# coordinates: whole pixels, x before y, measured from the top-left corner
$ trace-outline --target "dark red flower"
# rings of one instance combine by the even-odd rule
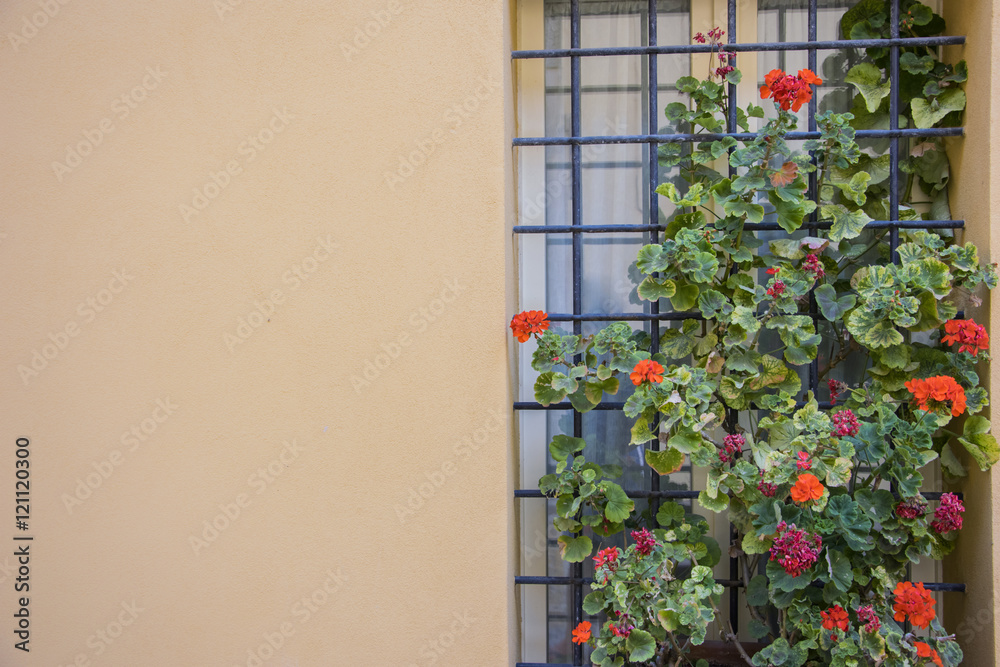
[[[724,436],[724,449],[718,452],[719,458],[722,463],[727,463],[734,460],[737,453],[741,452],[742,448],[745,443],[745,437],[741,434],[732,434]]]
[[[833,415],[832,419],[835,426],[833,434],[837,436],[854,436],[858,434],[860,426],[856,417],[851,410],[845,409]]]
[[[965,511],[963,503],[955,494],[949,493],[945,493],[941,496],[940,504],[936,509],[934,515],[934,520],[931,524],[932,529],[939,534],[961,529],[963,521],[961,514]]]
[[[927,505],[925,500],[920,496],[915,496],[900,502],[896,505],[895,510],[896,515],[905,519],[912,520],[924,516]]]
[[[821,536],[796,528],[794,524],[790,525],[783,521],[778,524],[779,537],[773,542],[770,552],[770,558],[776,560],[790,576],[796,577],[804,573],[816,563],[822,544]]]
[[[865,624],[865,631],[871,633],[877,633],[881,626],[881,622],[872,605],[863,605],[857,609],[858,621]]]
[[[647,556],[651,553],[653,549],[658,543],[651,533],[644,528],[640,531],[631,531],[631,536],[635,542],[636,552],[643,556]]]
[[[786,287],[782,280],[775,280],[772,287],[767,289],[767,294],[770,296],[775,298],[780,296],[784,292]]]

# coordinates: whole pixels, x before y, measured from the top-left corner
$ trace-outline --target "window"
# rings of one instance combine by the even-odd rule
[[[776,48],[778,42],[831,42],[840,39],[839,19],[855,0],[730,0],[727,4],[702,0],[523,0],[519,3],[517,67],[519,104],[517,156],[520,171],[518,243],[520,309],[544,309],[557,327],[585,335],[621,319],[648,332],[653,340],[686,317],[638,300],[633,262],[640,247],[655,240],[673,211],[668,201],[654,193],[656,186],[677,176],[659,165],[658,146],[678,139],[662,111],[668,103],[682,99],[672,85],[678,77],[707,70],[709,54],[693,45],[692,35],[721,25],[737,48],[744,81],[734,91],[739,104],[757,100],[764,74],[772,69],[811,68],[825,80],[811,108],[849,111],[854,97],[842,77],[862,53],[844,46]],[[515,497],[520,520],[521,566],[518,578],[522,625],[522,665],[587,665],[587,649],[570,643],[571,629],[584,618],[581,606],[593,568],[591,560],[574,566],[561,560],[552,523],[555,502],[536,491],[538,478],[553,471],[546,444],[559,433],[585,438],[587,460],[621,465],[625,471],[621,484],[634,497],[638,513],[668,497],[690,504],[705,480],[688,467],[668,476],[655,476],[642,459],[642,448],[628,445],[631,422],[619,412],[629,388],[585,415],[574,412],[566,402],[543,409],[533,400],[532,342],[519,347],[520,388],[516,409],[519,422],[521,461],[520,489]],[[890,154],[894,165],[907,136],[893,125],[858,141],[872,152]],[[891,188],[890,216],[870,226],[889,230],[894,245],[898,238],[899,188]],[[702,512],[713,526],[713,534],[725,551],[730,532],[725,516]],[[739,589],[731,585],[721,608],[741,628]],[[914,580],[940,581],[939,562],[914,567]],[[735,582],[734,562],[723,560],[715,571],[719,581]],[[802,368],[803,387],[819,388],[816,363]],[[802,109],[801,131],[812,131],[808,109]],[[766,242],[770,231],[765,221],[758,234]],[[939,584],[937,590],[962,590],[964,586]],[[926,488],[939,488],[940,479],[928,479]],[[962,223],[947,221],[938,227],[959,227]]]

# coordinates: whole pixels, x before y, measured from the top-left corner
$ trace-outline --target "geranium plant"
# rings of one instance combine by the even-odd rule
[[[622,386],[631,387],[623,412],[634,421],[630,444],[644,448],[645,461],[660,476],[676,472],[686,461],[707,471],[707,485],[697,498],[701,509],[726,513],[737,535],[726,551],[738,561],[752,636],[767,645],[752,656],[716,607],[722,590],[711,574],[722,553],[703,518],[674,501],[660,504],[654,516],[640,515],[618,482],[622,468],[584,460],[584,440],[558,434],[549,446],[557,471],[540,479],[541,491],[555,498],[561,555],[569,562],[595,561],[595,578],[584,611],[606,619],[599,627],[587,621],[575,629],[573,642],[592,644],[594,664],[690,665],[690,647],[704,641],[711,621],[751,666],[961,664],[962,651],[938,620],[934,600],[922,584],[907,582],[907,565],[949,554],[961,528],[964,505],[954,493],[929,502],[923,497],[924,469],[939,462],[949,479],[965,475],[961,450],[986,471],[1000,456],[983,410],[988,400],[975,366],[988,358],[989,337],[984,327],[960,313],[978,302],[977,289],[997,285],[994,267],[981,265],[975,247],[929,230],[901,230],[896,246],[885,228],[870,229],[868,222],[888,219],[888,157],[858,145],[854,133],[888,112],[887,56],[883,48],[849,68],[845,80],[855,94],[854,113],[818,112],[819,137],[794,150],[785,139],[822,80],[810,70],[768,72],[759,96],[775,110],[769,119],[757,103],[735,110],[740,131],[750,133],[751,118],[762,124],[749,140],[722,137],[730,107],[726,84],[741,80],[732,55],[720,47],[723,34],[718,28],[695,40],[719,46],[707,78],[681,77],[676,87],[690,102],[668,104],[665,116],[682,132],[714,135],[689,147],[668,143],[660,149],[661,162],[681,175],[656,190],[675,207],[660,242],[639,250],[637,297],[692,315],[655,340],[620,321],[589,337],[556,332],[542,311],[521,312],[510,325],[519,342],[534,338],[535,399],[544,406],[567,400],[579,412],[589,411]],[[903,48],[901,89],[906,115],[917,129],[955,123],[964,103],[965,66],[941,64],[931,50]],[[911,140],[899,219],[947,219],[947,162],[940,140]],[[846,15],[842,27],[849,38],[885,36],[888,12],[870,2]],[[943,21],[922,4],[904,1],[900,18],[903,34],[927,36],[943,30]],[[764,244],[753,225],[773,220],[786,234]],[[822,380],[823,398],[802,386],[810,371]],[[625,548],[599,542],[624,531]]]

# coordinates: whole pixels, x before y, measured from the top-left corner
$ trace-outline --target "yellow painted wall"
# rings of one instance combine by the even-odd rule
[[[952,170],[952,216],[967,221],[965,240],[976,244],[982,261],[993,262],[1000,260],[1000,235],[996,230],[996,211],[1000,211],[1000,148],[995,141],[1000,135],[1000,82],[996,79],[1000,66],[1000,31],[993,3],[976,0],[945,0],[943,10],[949,34],[964,34],[968,38],[964,46],[946,48],[946,57],[953,62],[965,58],[969,63],[968,107],[964,122],[967,137],[947,140]],[[955,555],[944,562],[945,581],[967,582],[967,594],[945,593],[945,624],[964,648],[966,665],[996,665],[998,629],[1000,625],[996,592],[1000,587],[1000,563],[994,542],[1000,531],[1000,475],[979,472],[970,456],[964,458],[971,476],[960,488],[964,493],[967,510]],[[1000,338],[1000,295],[995,292],[981,309],[968,308],[968,315],[987,322],[994,340]],[[994,402],[991,412],[996,433],[997,398],[1000,394],[1000,364],[993,363],[992,368],[984,366],[980,371],[989,377],[988,386]]]
[[[512,449],[507,331],[510,313],[512,179],[509,9],[506,2],[242,0],[8,0],[0,6],[0,203],[0,244],[2,333],[0,457],[0,544],[0,665],[217,666],[509,665],[513,663]],[[14,534],[30,537],[30,654],[15,649]],[[30,440],[30,518],[27,532],[14,528],[15,439]]]

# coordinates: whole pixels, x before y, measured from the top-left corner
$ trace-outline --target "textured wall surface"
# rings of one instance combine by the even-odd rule
[[[512,664],[511,460],[507,338],[511,250],[509,16],[506,3],[392,0],[337,2],[238,0],[9,0],[0,7],[0,193],[0,264],[3,268],[0,460],[0,543],[0,665],[154,666],[505,665]],[[30,441],[30,515],[25,532],[15,528],[15,443],[20,436]],[[27,597],[30,654],[14,648],[19,596]],[[16,593],[16,547],[29,544],[30,592]]]
[[[993,262],[1000,260],[1000,236],[993,222],[1000,208],[1000,146],[993,144],[993,139],[1000,137],[1000,85],[995,74],[1000,70],[999,33],[994,3],[979,0],[945,0],[943,10],[950,34],[966,35],[966,46],[949,48],[945,55],[952,61],[967,59],[969,67],[969,80],[966,85],[969,103],[965,118],[966,138],[946,140],[951,159],[953,218],[967,220],[966,240],[976,244],[982,261]],[[1000,554],[996,553],[995,540],[1000,531],[1000,474],[980,472],[971,457],[965,456],[971,477],[959,488],[965,493],[966,517],[955,554],[944,563],[945,580],[968,583],[967,594],[945,594],[946,628],[953,632],[965,651],[965,665],[997,665],[998,611],[996,592],[1000,587]],[[981,322],[988,322],[994,342],[1000,339],[1000,294],[995,290],[991,298],[979,309],[969,309],[969,315]],[[997,416],[996,404],[1000,393],[1000,364],[993,363],[992,368],[984,365],[980,370],[989,380],[988,387],[993,399],[991,419]]]

